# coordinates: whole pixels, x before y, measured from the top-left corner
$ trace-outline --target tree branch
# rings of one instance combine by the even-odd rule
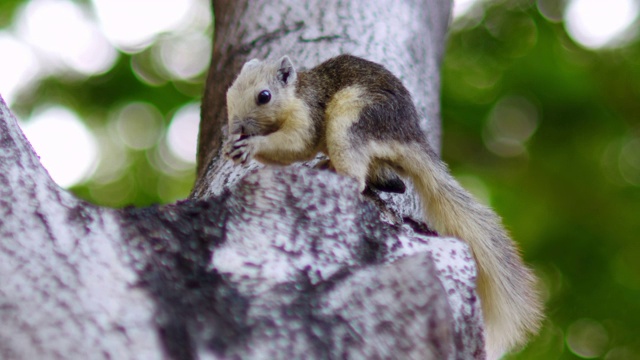
[[[475,290],[475,265],[467,246],[457,240],[434,237],[412,221],[389,223],[372,202],[360,196],[354,182],[331,172],[295,167],[282,168],[232,167],[220,156],[225,90],[246,58],[288,53],[306,68],[337,53],[350,52],[383,63],[404,79],[424,117],[422,126],[434,140],[438,138],[438,70],[450,5],[447,1],[410,1],[361,5],[342,1],[316,2],[216,1],[216,41],[204,100],[198,159],[199,180],[191,199],[169,205],[138,209],[105,209],[82,202],[55,185],[41,165],[4,103],[0,103],[0,302],[0,357],[8,359],[41,358],[173,358],[177,359],[251,357],[290,358],[483,358],[484,352],[481,317]],[[413,215],[415,198],[410,192],[403,197],[382,196],[381,201],[402,216]]]

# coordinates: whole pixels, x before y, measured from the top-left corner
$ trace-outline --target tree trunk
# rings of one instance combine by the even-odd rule
[[[411,92],[422,119],[420,124],[434,149],[440,150],[440,63],[443,52],[446,29],[449,22],[451,2],[446,0],[396,0],[370,2],[333,0],[281,1],[243,0],[239,1],[213,0],[215,15],[215,37],[212,60],[203,101],[198,148],[198,179],[192,195],[197,198],[219,193],[240,178],[249,170],[260,167],[255,161],[247,168],[235,167],[221,156],[219,151],[224,139],[221,129],[226,121],[225,93],[244,63],[251,58],[277,58],[286,54],[301,68],[310,68],[331,57],[345,53],[357,55],[382,64],[399,77]],[[422,219],[422,212],[412,191],[404,195],[385,195],[384,200],[400,215]]]
[[[216,23],[214,52],[204,100],[198,159],[198,180],[191,198],[171,205],[117,210],[97,207],[78,200],[52,182],[4,103],[0,102],[0,350],[0,359],[73,358],[159,359],[242,358],[484,358],[480,308],[475,293],[475,266],[467,246],[458,240],[434,237],[424,226],[408,218],[417,213],[415,195],[383,196],[375,202],[361,197],[353,181],[333,173],[302,167],[274,168],[234,167],[220,156],[221,126],[225,122],[224,91],[247,58],[288,54],[305,68],[345,51],[382,63],[402,78],[413,95],[432,143],[439,139],[438,70],[451,3],[433,0],[366,3],[333,1],[311,2],[214,1]],[[385,216],[379,208],[390,210]]]

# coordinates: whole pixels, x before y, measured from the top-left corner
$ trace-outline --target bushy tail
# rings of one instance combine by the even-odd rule
[[[411,155],[399,160],[404,171],[413,181],[422,200],[428,223],[442,236],[452,236],[463,240],[469,244],[478,265],[478,291],[482,305],[486,334],[487,354],[490,359],[500,357],[503,353],[524,342],[528,334],[538,332],[542,315],[542,306],[535,288],[536,279],[530,270],[523,263],[517,248],[504,229],[498,216],[490,209],[478,203],[449,173],[445,164],[436,157],[427,145],[420,145],[420,151],[411,151]]]

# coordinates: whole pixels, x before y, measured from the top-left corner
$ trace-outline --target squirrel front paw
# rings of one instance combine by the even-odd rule
[[[236,163],[245,164],[248,160],[252,158],[255,152],[256,146],[256,137],[249,137],[238,135],[234,135],[237,139],[230,139],[227,146],[226,152],[226,156]]]

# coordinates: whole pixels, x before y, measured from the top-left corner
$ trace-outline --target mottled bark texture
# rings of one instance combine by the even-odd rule
[[[0,359],[47,359],[118,358],[122,359],[161,358],[162,347],[157,335],[154,320],[156,305],[145,289],[139,285],[139,276],[126,258],[128,253],[121,229],[121,213],[115,210],[99,208],[80,201],[58,187],[47,174],[4,103],[0,101]]]
[[[139,209],[105,209],[80,201],[55,185],[41,165],[3,101],[0,106],[0,359],[162,359],[231,358],[379,359],[388,358],[453,359],[484,358],[480,308],[475,292],[475,266],[467,246],[457,240],[434,237],[424,226],[411,219],[413,198],[361,197],[353,181],[330,172],[301,167],[232,168],[219,154],[225,90],[245,58],[289,54],[305,68],[340,52],[351,52],[385,64],[405,81],[424,117],[424,127],[435,141],[438,137],[438,67],[450,5],[444,0],[374,2],[312,2],[215,1],[216,45],[203,106],[203,121],[199,147],[199,181],[191,198],[175,204]]]

